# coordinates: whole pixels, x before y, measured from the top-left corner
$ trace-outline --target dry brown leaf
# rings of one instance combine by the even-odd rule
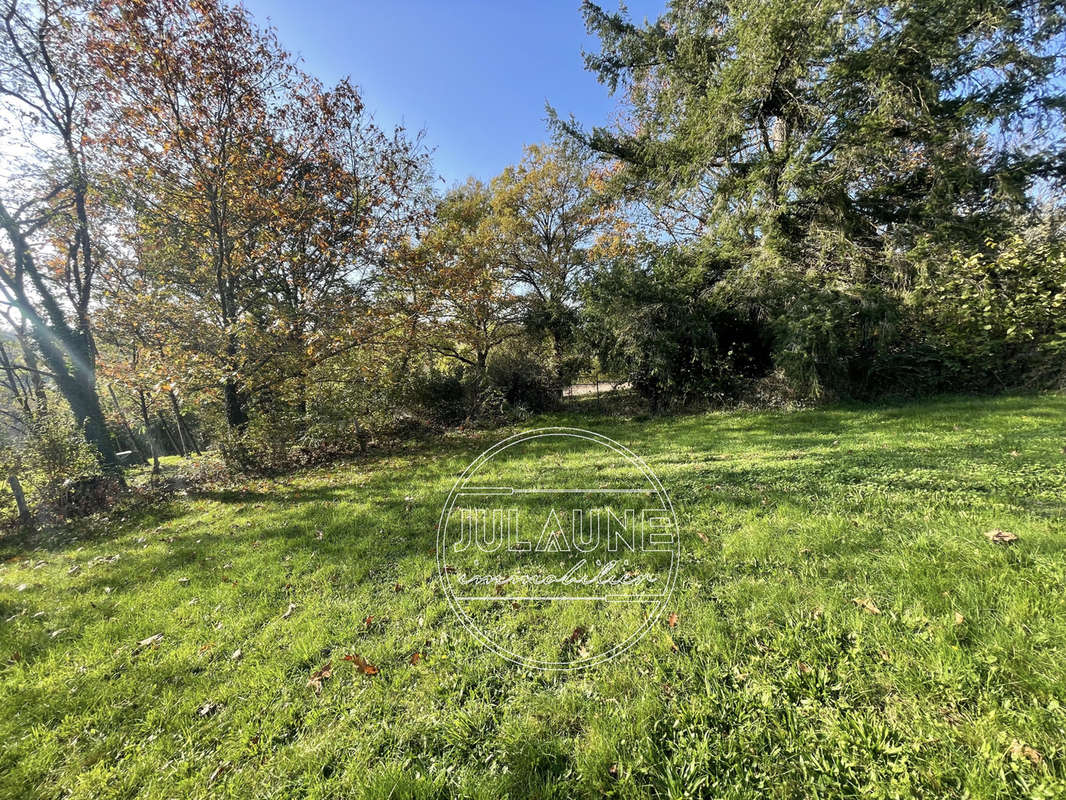
[[[871,598],[867,597],[861,598],[855,597],[852,602],[867,612],[874,615],[880,615],[882,612],[874,603]]]
[[[243,651],[239,648],[233,652],[231,656],[231,660],[236,661],[240,660],[243,656]]]
[[[813,670],[809,665],[802,661],[798,661],[796,665],[798,671],[802,674],[810,674]]]
[[[404,588],[403,584],[398,582],[396,583],[395,583],[393,587],[393,591],[396,593],[402,592]]]
[[[417,665],[421,661],[422,657],[421,653],[415,651],[410,657],[410,665]]]
[[[352,663],[355,668],[367,675],[375,675],[379,672],[378,668],[357,654],[347,654],[342,657],[344,661]]]
[[[696,535],[704,542],[709,542],[709,540],[707,536],[701,531],[696,531]]]
[[[1040,765],[1043,761],[1043,755],[1030,746],[1015,738],[1011,743],[1009,753],[1014,760],[1020,760],[1024,759],[1029,761],[1034,765]]]
[[[678,614],[675,612],[673,612],[668,616],[667,623],[670,628],[676,628],[678,621]]]
[[[368,615],[364,620],[364,626],[366,627],[370,627],[373,622],[374,618],[372,615]]]
[[[993,543],[1009,545],[1019,540],[1018,536],[1011,532],[999,529],[994,529],[989,531],[985,532],[984,536]]]
[[[332,667],[331,662],[327,662],[321,668],[312,673],[306,684],[308,687],[312,688],[316,695],[321,693],[322,685],[324,681],[331,677],[332,673]]]
[[[964,616],[958,612],[954,612],[954,619],[955,625],[962,625],[965,621]]]
[[[584,637],[587,631],[584,627],[578,625],[567,638],[566,642],[571,643],[577,643]]]

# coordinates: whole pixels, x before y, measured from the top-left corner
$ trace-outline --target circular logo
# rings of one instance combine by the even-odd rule
[[[670,499],[652,470],[636,454],[604,435],[576,428],[552,427],[527,431],[500,441],[480,454],[457,479],[442,510],[437,533],[437,564],[439,577],[451,607],[470,634],[501,656],[522,665],[551,670],[589,667],[627,651],[646,633],[662,614],[675,583],[679,552],[678,528]]]

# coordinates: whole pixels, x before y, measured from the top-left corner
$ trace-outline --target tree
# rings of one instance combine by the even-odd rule
[[[138,224],[130,233],[131,275],[114,283],[151,300],[150,305],[128,297],[124,307],[137,316],[149,310],[169,323],[158,330],[166,340],[150,350],[166,357],[168,373],[182,378],[186,395],[220,388],[228,427],[242,432],[254,411],[307,410],[308,389],[314,369],[377,336],[381,324],[369,293],[391,241],[408,235],[426,213],[427,157],[419,137],[409,138],[402,128],[388,133],[374,124],[354,87],[347,80],[329,90],[297,69],[270,32],[255,28],[243,9],[207,2],[189,5],[161,0],[105,4],[96,54],[109,71],[116,110],[111,131],[114,152],[131,189],[128,202]]]
[[[427,230],[409,256],[407,270],[417,272],[416,282],[427,300],[425,315],[433,322],[426,341],[430,349],[471,369],[476,381],[483,382],[488,358],[494,348],[519,333],[520,307],[514,279],[506,266],[502,246],[502,232],[492,211],[490,191],[480,182],[472,179],[444,196],[438,205],[433,225]]]
[[[99,7],[99,34],[94,42],[94,56],[109,76],[108,87],[114,110],[108,139],[141,221],[141,231],[161,279],[171,287],[174,303],[191,305],[198,317],[215,328],[208,338],[216,361],[228,425],[239,430],[248,422],[247,387],[242,383],[240,331],[260,290],[260,236],[278,209],[270,202],[278,184],[285,180],[285,152],[275,139],[277,110],[301,79],[272,34],[253,27],[244,9],[209,1],[188,4],[174,0],[107,1]]]
[[[525,157],[518,165],[508,167],[492,183],[492,207],[501,230],[503,259],[518,286],[524,290],[527,328],[550,339],[553,372],[560,389],[570,379],[564,361],[573,341],[577,315],[578,287],[587,274],[589,252],[597,235],[611,219],[610,208],[596,190],[591,165],[572,144],[560,143],[550,147],[537,145],[526,148]]]
[[[750,5],[714,0],[675,0],[659,21],[642,27],[586,1],[583,8],[589,29],[601,38],[602,52],[587,57],[587,65],[614,91],[624,86],[630,100],[630,125],[620,132],[598,128],[586,134],[571,123],[563,126],[599,152],[622,161],[618,190],[644,193],[698,222],[698,231],[748,263],[760,257],[856,264],[859,270],[891,262],[891,255],[926,239],[979,245],[991,232],[1003,229],[1037,182],[1060,181],[1066,173],[1062,116],[1066,96],[1060,79],[1065,15],[1060,4],[1036,0],[1013,2],[915,0],[887,3],[811,0],[771,0]]]
[[[17,136],[7,144],[19,154],[11,165],[6,194],[0,201],[0,227],[6,240],[0,255],[0,289],[4,301],[28,322],[31,335],[44,367],[69,406],[76,422],[106,469],[118,470],[115,449],[106,424],[96,384],[96,354],[90,314],[99,262],[97,206],[99,195],[94,180],[94,121],[101,104],[97,74],[87,56],[86,9],[78,4],[26,3],[9,0],[3,6],[3,30],[0,34],[0,93],[8,102]]]
[[[301,410],[307,412],[307,381],[315,368],[349,351],[380,339],[390,322],[374,295],[381,272],[397,242],[406,241],[423,225],[431,212],[428,158],[419,136],[409,138],[402,127],[389,132],[378,127],[365,111],[357,90],[346,81],[327,92],[311,82],[285,105],[284,141],[286,150],[285,180],[278,184],[274,201],[277,212],[267,225],[261,243],[267,266],[262,275],[263,298],[257,311],[260,338],[284,331],[266,351],[275,355],[269,364],[260,357],[257,377],[249,381],[250,391],[278,389],[290,382]]]

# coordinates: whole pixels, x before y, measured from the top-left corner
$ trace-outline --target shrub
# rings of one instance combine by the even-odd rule
[[[746,305],[728,302],[715,291],[724,265],[704,262],[697,256],[676,251],[659,252],[643,263],[621,260],[595,275],[586,288],[585,337],[597,351],[600,363],[610,371],[626,374],[634,389],[656,410],[684,405],[696,400],[721,400],[738,396],[751,380],[766,373],[769,367],[767,335]]]
[[[549,361],[530,342],[520,341],[501,349],[489,359],[487,368],[489,384],[496,389],[511,408],[520,412],[539,412],[558,407],[562,387],[558,386],[549,366]]]
[[[433,366],[416,373],[408,379],[407,396],[417,415],[437,426],[447,426],[459,424],[469,416],[471,406],[468,382],[464,378],[463,368],[444,370]]]
[[[65,408],[54,404],[36,412],[35,416],[25,421],[18,441],[4,450],[2,466],[6,475],[14,475],[22,485],[28,505],[39,513],[64,517],[90,513],[108,505],[120,487],[115,479],[103,475],[96,452],[86,441],[83,433]]]

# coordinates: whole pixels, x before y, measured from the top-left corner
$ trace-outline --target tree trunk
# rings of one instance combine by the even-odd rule
[[[231,429],[241,432],[246,428],[248,420],[243,401],[235,381],[231,378],[227,378],[224,385],[224,395],[227,423]]]
[[[177,422],[179,433],[182,437],[184,447],[186,440],[198,456],[203,454],[200,448],[180,409],[180,405],[175,393],[172,390],[168,392]]]
[[[183,446],[179,447],[179,444],[172,434],[162,414],[158,412],[157,413],[159,424],[162,430],[170,444],[173,451],[179,453],[184,457],[188,455]]]
[[[147,464],[148,460],[145,454],[141,448],[127,419],[120,405],[112,385],[108,384],[108,389],[116,411],[132,445],[132,449],[137,453],[140,463]]]
[[[104,471],[121,474],[121,470],[105,420],[96,385],[94,353],[86,319],[79,320],[80,328],[71,326],[60,304],[38,271],[26,236],[4,205],[0,202],[0,221],[13,246],[11,256],[17,277],[4,278],[20,312],[28,320],[32,337],[61,394],[67,402],[87,442],[95,448]],[[23,276],[28,277],[33,285],[33,292],[44,309],[43,314],[30,299]]]
[[[160,466],[158,454],[159,448],[153,433],[146,400],[144,390],[138,389],[139,403],[143,423],[145,427],[145,434],[148,439],[152,454],[153,467],[152,474],[157,476],[160,472]]]
[[[188,447],[186,443],[186,438],[182,422],[179,405],[173,392],[169,392],[173,410],[176,418],[176,426],[181,452],[183,457],[187,457],[188,453]]]
[[[8,482],[14,496],[18,511],[19,521],[20,525],[29,525],[32,521],[32,514],[26,502],[24,492],[20,482],[16,474],[12,472],[8,476]]]

